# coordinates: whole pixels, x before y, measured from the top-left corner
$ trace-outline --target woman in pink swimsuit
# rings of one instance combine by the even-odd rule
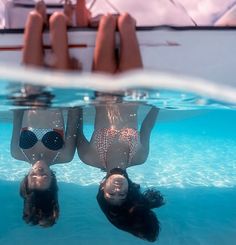
[[[158,112],[157,108],[151,107],[143,121],[139,131],[137,119],[140,104],[134,103],[107,103],[103,104],[99,104],[95,106],[95,111],[96,109],[94,131],[90,141],[86,139],[83,133],[83,123],[81,119],[78,135],[78,143],[77,147],[79,156],[82,161],[87,164],[101,169],[107,172],[106,176],[100,185],[97,196],[97,200],[102,210],[110,222],[118,228],[127,231],[136,236],[151,241],[155,241],[159,232],[159,223],[155,214],[151,209],[158,207],[164,204],[163,198],[157,190],[153,189],[148,189],[142,194],[139,185],[132,182],[129,178],[126,169],[132,166],[144,163],[148,156],[150,135],[155,123]]]
[[[155,241],[159,233],[159,223],[155,214],[151,209],[159,207],[164,204],[163,198],[159,191],[152,189],[148,189],[142,193],[139,185],[134,183],[130,180],[126,171],[128,167],[144,163],[148,156],[150,135],[155,123],[158,112],[157,108],[151,107],[143,121],[140,130],[138,128],[137,115],[139,111],[139,103],[118,103],[117,101],[121,99],[119,96],[105,95],[105,99],[102,93],[99,94],[98,99],[102,99],[103,103],[97,104],[95,107],[96,112],[95,117],[94,132],[90,141],[86,139],[83,133],[83,123],[81,119],[78,135],[78,143],[77,148],[80,159],[85,163],[92,166],[103,169],[107,172],[106,176],[100,185],[97,196],[97,200],[101,209],[112,224],[118,228],[148,241]],[[128,14],[124,14],[117,17],[111,15],[103,16],[100,21],[99,26],[94,54],[93,68],[94,72],[103,72],[112,74],[142,68],[142,60],[136,35],[135,24],[135,20]],[[115,52],[115,34],[117,28],[120,35],[120,50],[118,58]]]

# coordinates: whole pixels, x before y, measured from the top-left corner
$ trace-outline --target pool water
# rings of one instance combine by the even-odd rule
[[[154,105],[161,109],[151,137],[149,157],[145,164],[128,169],[129,174],[134,182],[141,184],[142,188],[155,187],[161,191],[165,198],[166,204],[155,211],[161,224],[161,231],[158,239],[154,244],[167,245],[232,245],[236,239],[236,211],[235,207],[236,199],[236,113],[235,106],[201,97],[197,95],[170,91],[140,89],[135,91],[127,93],[126,101],[134,101]],[[76,153],[72,162],[65,164],[52,166],[57,175],[59,189],[60,217],[56,225],[50,228],[42,228],[25,224],[22,218],[22,210],[23,204],[19,194],[19,183],[30,167],[27,163],[13,159],[10,154],[10,143],[12,131],[12,109],[19,108],[19,93],[16,88],[13,93],[11,84],[2,81],[1,86],[7,88],[1,94],[0,129],[1,133],[0,148],[0,201],[1,205],[0,214],[0,244],[8,245],[17,244],[52,245],[71,244],[145,244],[149,243],[116,228],[109,223],[98,206],[96,198],[99,183],[105,174],[98,169],[82,164]],[[54,95],[52,106],[60,107],[77,106],[83,106],[86,113],[86,122],[85,129],[88,136],[92,133],[93,104],[94,92],[76,89],[51,89],[50,93]],[[24,106],[29,104],[23,102]]]

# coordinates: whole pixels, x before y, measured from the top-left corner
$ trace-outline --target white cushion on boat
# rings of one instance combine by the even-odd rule
[[[36,2],[38,1],[34,0],[1,0],[3,1],[2,12],[3,18],[2,22],[4,22],[4,25],[2,24],[4,28],[16,28],[16,29],[20,28],[24,28],[29,12],[33,10]],[[52,5],[59,4],[59,0],[48,0],[44,3]],[[62,8],[47,8],[47,13],[51,13],[55,11],[62,11]]]
[[[95,16],[99,14],[110,12],[116,13],[129,12],[136,20],[138,26],[151,26],[162,25],[185,26],[193,26],[195,22],[200,26],[205,25],[212,25],[216,24],[223,25],[225,21],[217,22],[221,17],[231,11],[236,4],[234,0],[188,0],[150,0],[146,1],[142,0],[87,0],[87,5],[88,7],[92,5],[92,15]],[[0,28],[23,28],[28,14],[31,8],[23,6],[26,5],[33,5],[37,0],[0,0]],[[46,4],[56,4],[60,3],[60,0],[45,0]],[[231,14],[230,21],[228,24],[235,25],[234,16],[236,16]],[[50,13],[55,11],[55,8],[51,9],[49,8],[46,10]],[[76,0],[71,0],[74,4]],[[229,20],[228,16],[226,20]]]

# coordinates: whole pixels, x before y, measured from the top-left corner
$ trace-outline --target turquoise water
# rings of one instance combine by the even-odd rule
[[[157,244],[164,245],[219,245],[232,245],[236,239],[236,155],[236,113],[235,106],[186,93],[157,90],[137,90],[127,93],[126,101],[138,101],[158,106],[161,110],[151,137],[150,151],[148,159],[145,164],[128,169],[129,174],[133,181],[141,184],[144,188],[154,186],[162,192],[166,200],[166,205],[155,210],[161,225],[161,230]],[[52,166],[57,174],[59,189],[60,217],[56,225],[48,229],[26,225],[21,218],[23,204],[19,194],[19,182],[29,169],[29,164],[13,159],[10,154],[10,142],[12,130],[12,114],[11,109],[16,108],[21,100],[19,93],[19,87],[1,83],[4,88],[1,93],[0,127],[1,131],[0,152],[1,163],[0,168],[0,201],[1,205],[0,214],[0,244],[9,245],[16,244],[42,244],[46,245],[57,244],[105,244],[147,244],[148,242],[139,239],[112,226],[106,219],[97,204],[96,197],[98,185],[104,174],[99,170],[83,164],[76,154],[73,161],[67,164]],[[93,117],[93,91],[66,89],[49,89],[55,96],[51,105],[60,107],[77,105],[84,106],[86,113],[86,134],[91,136]]]

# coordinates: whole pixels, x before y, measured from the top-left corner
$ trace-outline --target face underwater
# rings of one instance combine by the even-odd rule
[[[105,183],[104,188],[104,196],[107,201],[111,204],[116,205],[120,205],[126,199],[128,191],[128,182],[126,178],[122,175],[118,174],[114,174],[110,176],[109,176]]]
[[[51,183],[51,172],[49,167],[45,162],[41,161],[37,161],[32,167],[28,175],[28,184],[30,189],[44,190],[49,188],[49,187]]]

